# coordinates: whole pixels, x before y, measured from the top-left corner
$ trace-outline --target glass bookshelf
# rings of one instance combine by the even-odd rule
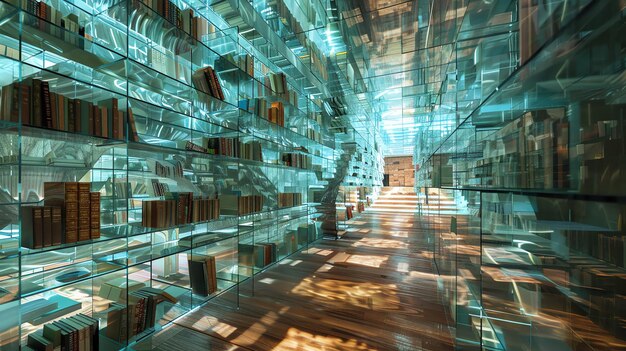
[[[440,204],[432,212],[442,220],[430,227],[437,268],[444,279],[442,297],[449,307],[456,330],[457,348],[467,350],[519,350],[549,348],[563,350],[616,350],[626,348],[622,310],[624,186],[623,169],[624,141],[623,54],[619,49],[622,45],[624,3],[616,1],[545,2],[519,1],[513,7],[489,6],[480,2],[470,2],[456,41],[456,58],[449,65],[454,74],[448,76],[441,105],[451,102],[459,106],[455,117],[440,107],[434,114],[441,117],[423,132],[416,153],[420,170],[417,175],[417,187],[433,188],[455,206],[452,210]]]
[[[96,330],[89,340],[104,350],[131,349],[135,343],[228,289],[235,289],[276,262],[304,248],[322,236],[318,198],[335,175],[339,151],[320,93],[324,78],[324,54],[309,37],[325,26],[327,4],[319,1],[285,1],[266,5],[290,19],[286,25],[275,17],[258,17],[271,32],[248,32],[243,22],[239,28],[231,25],[257,10],[248,1],[169,1],[157,6],[137,0],[67,2],[54,0],[34,1],[0,1],[0,142],[2,222],[0,226],[0,310],[5,317],[0,325],[0,351],[41,347],[41,342],[70,343],[72,333]],[[311,58],[296,50],[303,41]]]

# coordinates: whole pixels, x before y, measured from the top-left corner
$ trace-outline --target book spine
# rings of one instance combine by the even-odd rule
[[[31,118],[29,124],[37,127],[41,127],[42,108],[42,104],[41,81],[34,79],[32,81],[33,92],[32,105],[33,106],[32,111]]]
[[[91,192],[90,195],[90,239],[96,239],[100,238],[100,192]]]
[[[73,115],[74,123],[74,128],[69,130],[73,130],[74,132],[81,133],[85,133],[84,117],[83,106],[86,103],[78,99],[74,99],[72,102],[73,106],[74,116]]]
[[[65,226],[64,233],[65,231],[64,243],[73,243],[78,241],[78,212],[79,208],[78,203],[78,182],[67,182],[65,185],[65,201],[64,205],[65,209]]]
[[[19,86],[21,86],[21,124],[30,124],[32,110],[31,107],[31,91],[32,91],[31,87],[23,84]]]
[[[32,246],[31,248],[35,249],[43,247],[43,207],[33,207],[33,235]]]
[[[49,88],[49,84],[47,81],[43,81],[41,85],[43,106],[42,104],[42,126],[51,129],[53,128],[52,113],[51,102],[51,98]]]
[[[93,119],[92,118],[93,124],[93,134],[91,134],[95,136],[102,137],[103,136],[102,131],[103,133],[102,126],[102,111],[99,107],[94,105],[92,109]]]
[[[52,246],[52,208],[49,206],[43,206],[42,209],[42,247],[47,247]]]
[[[89,240],[91,236],[90,213],[90,191],[91,183],[82,182],[78,184],[78,240],[80,241]]]
[[[59,129],[58,109],[57,105],[58,101],[58,97],[56,93],[50,92],[49,95],[50,101],[52,129],[58,130]]]
[[[74,99],[69,99],[67,100],[68,108],[68,121],[67,130],[71,132],[75,132],[77,130],[76,125],[75,104]]]

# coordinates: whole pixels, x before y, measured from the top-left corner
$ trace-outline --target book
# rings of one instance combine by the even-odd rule
[[[82,341],[81,336],[79,330],[73,323],[69,323],[67,319],[62,319],[55,322],[58,326],[66,331],[69,335],[69,341],[66,348],[67,350],[80,351],[84,350],[83,339]]]
[[[42,126],[42,118],[43,114],[42,105],[42,88],[41,90],[42,85],[40,80],[36,79],[31,79],[33,80],[29,80],[32,85],[33,90],[32,101],[32,105],[33,107],[31,117],[28,123],[33,126],[38,127]]]
[[[42,119],[41,126],[51,129],[53,128],[52,117],[51,97],[50,95],[49,84],[46,80],[41,83],[41,92],[42,100],[41,99],[42,106]]]
[[[21,241],[21,246],[24,247],[33,249],[42,247],[43,239],[38,236],[41,235],[43,222],[43,213],[40,207],[36,206],[23,206],[21,209],[21,233],[20,237]]]
[[[53,351],[54,347],[53,342],[47,339],[43,336],[35,332],[32,333],[27,336],[27,345],[34,350],[39,351]]]
[[[193,293],[202,296],[207,296],[217,291],[217,287],[215,257],[211,256],[195,255],[188,255],[188,263],[191,287]]]
[[[72,317],[81,322],[88,327],[87,332],[89,336],[89,342],[90,340],[89,348],[94,351],[99,351],[99,336],[100,332],[99,327],[99,320],[86,315],[82,313],[80,313]]]
[[[128,138],[130,141],[137,142],[139,141],[139,139],[136,127],[134,116],[132,112],[132,109],[129,107],[127,111],[127,115],[129,128],[127,129],[129,133]]]
[[[127,315],[127,309],[124,305],[113,303],[103,313],[106,317],[107,325],[104,332],[104,335],[109,338],[118,342],[122,342],[126,340],[125,330],[126,326],[125,318],[122,317]]]
[[[89,341],[86,330],[87,330],[87,326],[84,325],[72,317],[68,318],[65,318],[61,320],[64,323],[74,329],[73,333],[77,336],[78,344],[78,350],[80,351],[85,350],[89,350]]]
[[[91,236],[90,209],[90,195],[91,183],[83,182],[79,182],[78,185],[78,240],[81,241],[89,240]]]
[[[100,238],[100,192],[90,192],[90,239],[96,239]]]
[[[78,349],[78,345],[75,333],[73,328],[65,323],[61,320],[52,323],[56,326],[61,330],[61,350],[73,351]]]
[[[42,209],[42,246],[47,247],[52,246],[52,207],[48,206],[43,206]]]
[[[56,324],[52,323],[49,323],[44,325],[43,330],[43,335],[44,337],[52,342],[54,348],[58,347],[62,345],[62,329]]]

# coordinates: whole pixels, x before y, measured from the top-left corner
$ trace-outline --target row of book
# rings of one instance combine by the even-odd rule
[[[155,175],[162,177],[183,177],[183,166],[182,162],[176,160],[173,165],[165,165],[157,161],[155,163]]]
[[[193,73],[192,77],[192,81],[195,88],[220,100],[224,100],[225,96],[219,79],[215,71],[212,67],[208,66],[207,67],[199,69]]]
[[[118,99],[112,98],[93,103],[79,99],[72,99],[50,91],[49,82],[44,80],[29,78],[20,83],[14,83],[3,87],[0,98],[2,119],[18,123],[21,116],[21,123],[27,125],[108,138],[119,139],[125,139],[125,113],[118,108]]]
[[[151,200],[142,202],[142,226],[152,228],[162,228],[191,223],[207,221],[219,218],[220,210],[220,201],[217,199],[211,199],[193,198],[193,193],[178,193],[176,199],[166,200]]]
[[[262,151],[260,142],[256,141],[253,141],[249,143],[245,143],[239,140],[239,138],[203,138],[203,146],[209,154],[222,155],[226,156],[258,161],[262,161]]]
[[[309,156],[297,153],[286,153],[282,155],[282,161],[284,165],[304,169],[310,169],[312,164],[312,160]]]
[[[65,182],[44,182],[44,206],[25,206],[21,207],[22,215],[21,246],[28,248],[35,249],[68,243],[73,243],[93,239],[98,239],[100,235],[100,192],[90,192],[91,183]]]
[[[61,12],[42,1],[28,0],[12,0],[11,3],[17,7],[21,4],[21,8],[29,13],[34,15],[39,18],[28,24],[42,31],[50,34],[72,45],[77,46],[81,49],[84,49],[84,41],[80,37],[91,40],[91,36],[85,31],[85,27],[80,25],[79,19],[77,15],[71,13],[65,16]]]
[[[300,206],[302,205],[302,194],[300,193],[278,193],[277,201],[278,203],[278,207],[280,208]]]
[[[215,27],[203,17],[195,16],[193,9],[189,8],[182,10],[169,0],[141,0],[141,2],[148,6],[166,20],[178,28],[184,31],[190,35],[196,40],[201,41],[207,35],[215,31]]]
[[[216,292],[218,288],[217,283],[216,261],[214,256],[195,255],[188,255],[188,265],[191,289],[193,293],[202,296],[207,296]]]
[[[252,213],[260,212],[263,208],[263,197],[260,195],[245,195],[247,196],[232,195],[226,194],[228,195],[220,195],[220,201],[221,213],[225,215],[244,215]]]
[[[109,308],[103,312],[107,317],[107,324],[105,334],[107,337],[118,342],[122,343],[147,330],[153,328],[158,320],[157,311],[158,305],[164,302],[168,302],[173,304],[177,303],[177,299],[173,296],[162,289],[147,287],[143,287],[128,292],[128,304],[116,302],[110,303]]]
[[[35,332],[28,335],[27,345],[34,350],[41,350],[50,351],[54,350],[83,351],[95,351],[99,350],[99,320],[81,313],[55,321],[44,325],[42,334]]]

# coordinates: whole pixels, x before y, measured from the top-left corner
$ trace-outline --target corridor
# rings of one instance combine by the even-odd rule
[[[173,325],[151,338],[135,346],[136,350],[256,350],[261,351],[330,350],[397,350],[401,351],[426,350],[443,351],[452,349],[452,340],[446,314],[437,292],[437,282],[425,233],[416,214],[408,213],[366,213],[360,218],[356,218],[340,240],[322,240],[315,243],[308,249],[280,262],[259,275],[252,281],[211,300],[206,305],[178,320]]]

